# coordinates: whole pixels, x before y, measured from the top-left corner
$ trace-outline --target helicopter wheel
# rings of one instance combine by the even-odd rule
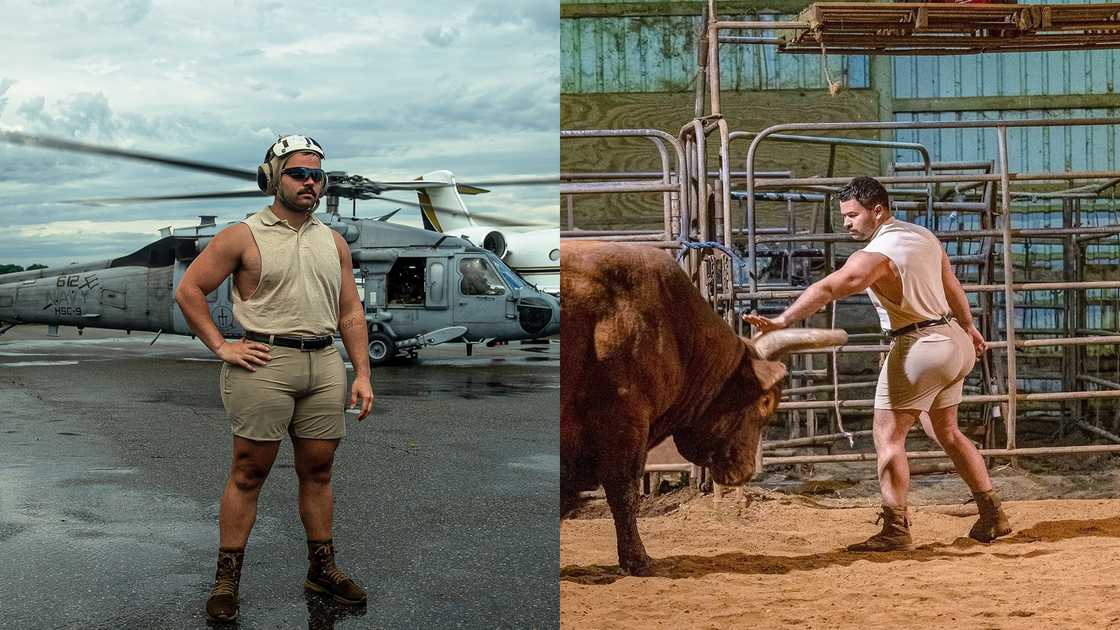
[[[397,348],[393,339],[384,333],[380,332],[374,332],[369,335],[368,351],[371,364],[375,366],[383,365],[389,363],[397,354]]]

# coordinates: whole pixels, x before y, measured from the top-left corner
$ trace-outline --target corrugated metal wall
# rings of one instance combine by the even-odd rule
[[[1093,51],[1016,53],[958,56],[892,57],[893,79],[893,97],[900,98],[1054,95],[1077,94],[1108,94],[1116,92],[1116,82],[1120,69],[1120,56],[1113,50]],[[1020,4],[1071,4],[1102,3],[1101,0],[1020,0]]]
[[[1009,128],[1008,133],[1008,150],[1011,169],[1018,172],[1081,170],[1117,170],[1117,146],[1120,142],[1120,127],[1099,125],[1073,127]],[[901,141],[923,143],[935,161],[990,161],[996,158],[995,129],[933,129],[929,130],[898,130],[895,137]],[[971,111],[895,114],[895,121],[1009,120],[1039,118],[1091,118],[1120,117],[1120,108],[1103,109],[1020,110],[1004,111]],[[913,153],[898,151],[895,156],[898,161],[913,161]]]
[[[671,92],[691,91],[693,77],[697,69],[696,50],[700,16],[643,16],[639,17],[602,17],[561,19],[562,93]],[[737,91],[815,89],[827,88],[827,82],[822,72],[820,57],[811,55],[779,55],[774,46],[731,45],[721,45],[721,84],[724,89]],[[864,56],[845,56],[829,55],[828,71],[832,81],[841,80],[848,88],[865,88],[870,86],[868,57]],[[790,20],[797,16],[771,13],[720,17],[737,20]],[[774,36],[772,31],[756,31],[751,35]]]

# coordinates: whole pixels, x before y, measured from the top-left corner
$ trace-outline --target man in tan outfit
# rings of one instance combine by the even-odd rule
[[[787,327],[791,323],[807,318],[828,303],[866,289],[884,322],[888,322],[893,344],[882,367],[875,397],[873,429],[882,499],[883,530],[864,542],[847,547],[851,551],[884,551],[913,549],[907,514],[909,472],[904,439],[921,414],[928,412],[933,435],[949,456],[974,495],[981,516],[968,535],[984,543],[1011,532],[981,456],[973,444],[958,431],[957,410],[962,397],[964,379],[987,344],[973,324],[969,303],[938,239],[925,228],[893,218],[887,190],[873,177],[856,177],[838,194],[845,227],[856,240],[870,240],[865,248],[852,254],[842,268],[809,287],[786,311],[774,319],[746,314],[743,319],[764,332]]]
[[[356,372],[349,396],[350,407],[360,403],[359,421],[371,411],[373,399],[368,358],[365,314],[354,283],[350,250],[342,237],[313,217],[326,181],[321,165],[325,152],[313,139],[302,136],[281,137],[267,152],[258,174],[261,191],[275,195],[273,203],[251,217],[218,233],[184,274],[175,297],[194,333],[222,360],[221,389],[233,433],[233,461],[219,510],[220,544],[216,581],[207,603],[207,615],[215,621],[233,621],[239,610],[238,587],[245,546],[256,515],[256,502],[285,434],[291,435],[299,487],[299,513],[307,534],[310,565],[304,590],[327,594],[345,604],[365,604],[366,593],[335,566],[332,533],[333,500],[331,474],[335,449],[345,432],[346,372],[333,338],[339,332]],[[234,315],[247,333],[241,340],[225,340],[213,322],[205,298],[233,273]]]

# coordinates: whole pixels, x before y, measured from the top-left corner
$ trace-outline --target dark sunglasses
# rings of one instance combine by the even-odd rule
[[[325,178],[325,173],[323,169],[319,168],[295,167],[282,170],[282,173],[298,181],[302,182],[309,178],[317,182],[322,182]]]

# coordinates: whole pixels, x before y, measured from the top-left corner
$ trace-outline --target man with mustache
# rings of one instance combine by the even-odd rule
[[[356,290],[349,247],[340,235],[313,217],[327,179],[320,165],[326,153],[312,138],[291,134],[271,145],[257,174],[261,191],[275,195],[273,203],[245,220],[218,233],[186,271],[175,296],[193,332],[223,361],[220,378],[222,399],[232,424],[233,461],[219,511],[220,545],[215,582],[206,605],[208,617],[216,621],[233,621],[239,612],[238,588],[246,543],[255,519],[257,499],[286,432],[291,436],[299,488],[299,513],[307,534],[309,564],[304,590],[326,594],[345,604],[364,605],[367,594],[335,565],[332,531],[333,494],[330,480],[335,450],[345,431],[346,370],[334,343],[334,333],[340,333],[356,373],[350,392],[350,406],[361,403],[359,421],[368,414],[373,404],[364,309]],[[225,340],[211,319],[206,297],[233,273],[233,314],[246,332],[241,340]]]
[[[1012,531],[978,450],[957,428],[957,410],[962,397],[963,381],[987,346],[982,335],[973,324],[970,306],[939,240],[926,228],[894,218],[886,189],[872,177],[856,177],[838,194],[845,227],[856,241],[870,241],[865,248],[852,254],[842,268],[809,287],[786,311],[774,319],[745,314],[744,320],[766,332],[809,317],[826,304],[866,289],[892,339],[891,349],[881,369],[875,396],[873,430],[882,500],[883,529],[864,542],[847,547],[851,551],[913,550],[907,513],[907,498],[910,479],[905,447],[906,434],[923,413],[928,413],[934,438],[942,446],[973,493],[981,516],[968,535],[981,542],[989,542]]]

